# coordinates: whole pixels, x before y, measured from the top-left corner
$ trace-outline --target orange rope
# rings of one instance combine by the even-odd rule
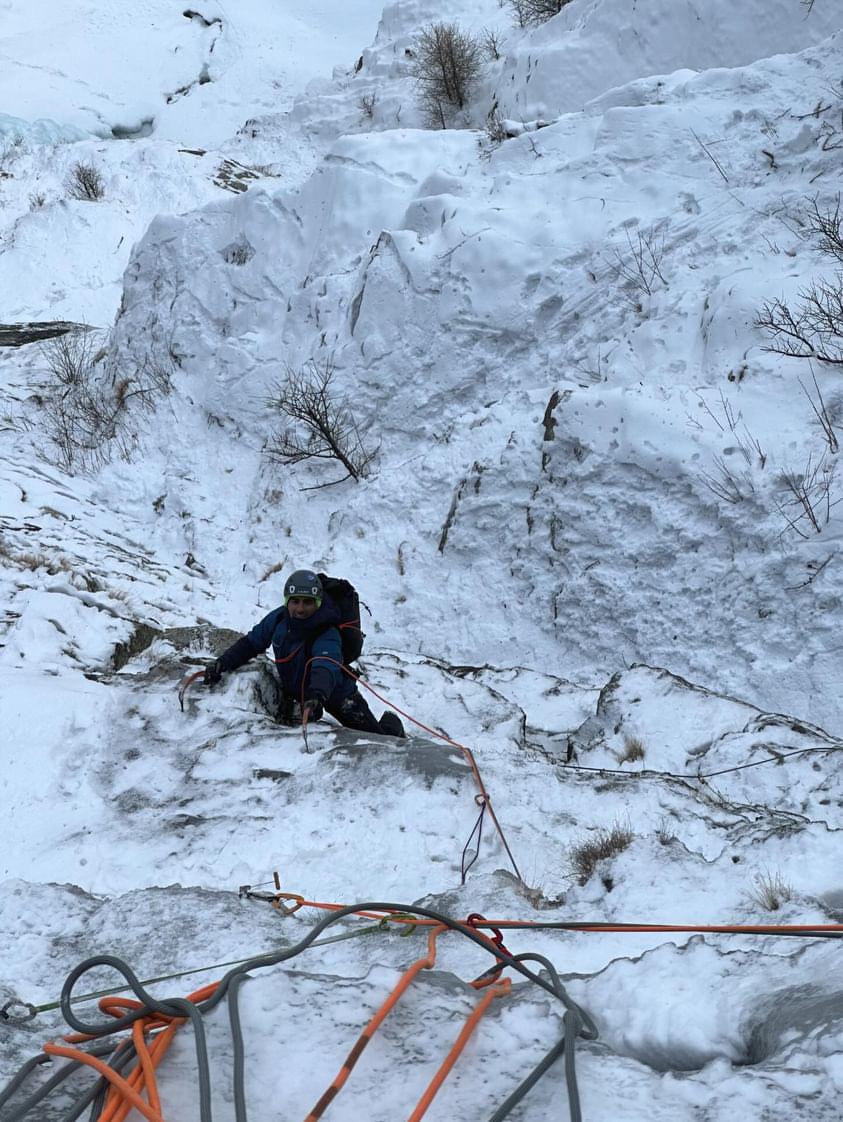
[[[439,1069],[410,1116],[407,1122],[418,1122],[426,1112],[463,1050],[489,1005],[495,998],[503,996],[509,992],[511,985],[510,979],[505,978],[488,989],[464,1025],[459,1035]]]
[[[138,1064],[126,1079],[130,1086],[139,1093],[145,1089],[151,1108],[161,1114],[161,1106],[155,1074],[155,1070],[166,1052],[179,1027],[176,1023],[170,1025],[156,1036],[147,1048],[143,1023],[139,1021],[132,1026],[133,1039],[138,1055]],[[109,1090],[99,1122],[123,1122],[132,1108],[132,1105],[113,1084]]]
[[[361,1033],[330,1085],[306,1117],[304,1122],[317,1122],[337,1096],[372,1037],[420,972],[433,967],[436,960],[436,941],[439,935],[448,928],[442,924],[437,924],[429,930],[427,954],[409,967]],[[469,984],[477,989],[487,988],[484,995],[469,1017],[452,1047],[411,1115],[409,1122],[417,1122],[425,1113],[447,1077],[491,1002],[509,992],[511,985],[510,979],[497,980],[480,977]]]
[[[454,740],[443,733],[423,723],[382,695],[373,687],[343,663],[324,655],[318,655],[308,660],[305,669],[305,678],[310,663],[317,659],[332,663],[337,666],[357,683],[361,685],[387,706],[394,710],[417,727],[459,750],[468,763],[476,783],[479,794],[487,808],[518,879],[521,884],[525,884],[519,870],[494,809],[474,756],[470,748]]]
[[[662,924],[563,922],[557,923],[527,920],[488,919],[470,928],[483,938],[485,933],[477,928],[531,929],[577,933],[685,933],[784,934],[843,934],[843,924],[766,925],[762,924]],[[400,912],[378,912],[361,910],[352,913],[362,918],[377,920],[388,919],[392,922],[413,926],[428,927],[438,925],[437,920]],[[291,900],[294,906],[283,909],[286,914],[292,914],[302,908],[311,908],[328,911],[342,911],[347,905],[309,900],[299,894],[279,892],[273,895],[275,901]]]
[[[164,1122],[155,1071],[166,1053],[178,1029],[187,1019],[155,1012],[134,1022],[131,1027],[132,1038],[137,1054],[137,1063],[128,1076],[121,1075],[103,1061],[80,1049],[50,1043],[44,1044],[44,1051],[51,1055],[63,1056],[92,1067],[109,1081],[109,1087],[100,1122],[124,1122],[133,1107],[151,1122]],[[142,1003],[128,998],[109,996],[100,999],[99,1006],[101,1011],[117,1019],[130,1012],[143,1008]],[[187,1000],[195,1004],[205,1000],[215,992],[220,982],[213,982],[188,995]],[[95,1038],[85,1034],[69,1034],[64,1039],[68,1044],[81,1043]],[[155,1032],[150,1044],[146,1038]],[[148,1104],[141,1096],[145,1090]]]
[[[48,1054],[68,1058],[92,1067],[110,1082],[112,1086],[118,1089],[120,1095],[125,1099],[146,1118],[151,1122],[165,1122],[162,1115],[150,1107],[127,1081],[104,1062],[98,1058],[74,1048],[48,1043],[43,1046],[43,1050]]]
[[[413,963],[402,976],[398,983],[364,1029],[329,1087],[306,1117],[305,1122],[316,1122],[321,1116],[343,1087],[357,1061],[375,1033],[420,971],[432,968],[436,959],[436,939],[446,929],[444,925],[438,925],[429,931],[427,955]]]

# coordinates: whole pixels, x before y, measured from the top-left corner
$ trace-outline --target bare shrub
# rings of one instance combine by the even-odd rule
[[[809,453],[805,466],[802,470],[787,470],[781,473],[778,481],[785,497],[779,504],[779,511],[785,520],[788,527],[804,539],[809,538],[812,531],[818,535],[829,521],[832,508],[841,501],[836,497],[834,485],[838,461],[828,459],[824,450],[822,454],[815,462],[813,453]]]
[[[743,423],[741,413],[736,414],[731,403],[721,390],[719,394],[719,409],[713,409],[702,395],[698,395],[698,403],[721,433],[728,433],[734,438],[734,445],[729,452],[739,452],[743,463],[730,464],[721,456],[713,455],[713,471],[701,470],[700,477],[704,485],[719,499],[732,504],[741,503],[757,492],[752,472],[753,467],[764,469],[767,462],[767,455],[760,442]],[[703,425],[694,417],[689,418],[696,427],[702,429]]]
[[[485,56],[491,61],[498,61],[502,57],[501,46],[501,37],[499,32],[493,29],[483,28],[480,35],[480,45]]]
[[[830,205],[822,210],[816,199],[812,200],[806,219],[809,233],[816,237],[820,252],[843,263],[843,214],[841,214],[841,197],[838,193],[833,210]]]
[[[654,227],[646,230],[636,229],[634,238],[628,227],[625,231],[627,252],[614,248],[616,278],[624,282],[632,305],[639,307],[642,296],[651,296],[658,281],[666,286],[667,282],[662,271],[662,263],[665,251],[665,236],[663,230]]]
[[[377,450],[368,447],[347,402],[335,396],[331,385],[335,371],[332,360],[326,359],[322,364],[311,359],[299,372],[287,366],[283,382],[278,386],[276,395],[268,401],[269,406],[282,414],[289,423],[271,439],[266,448],[269,457],[283,464],[295,464],[309,459],[337,461],[347,472],[343,477],[318,486],[330,486],[351,478],[358,481],[367,475]]]
[[[29,195],[29,204],[30,210],[42,209],[46,202],[46,195],[41,192],[34,192]]]
[[[561,10],[571,0],[507,0],[507,4],[514,14],[519,27],[526,27],[539,26],[558,14]]]
[[[750,894],[750,902],[756,905],[761,909],[768,912],[778,911],[782,906],[793,899],[794,893],[792,886],[785,881],[779,872],[774,873],[767,871],[756,876],[754,887]]]
[[[421,31],[414,47],[414,59],[411,73],[417,84],[419,101],[428,123],[433,127],[447,128],[453,112],[464,108],[481,73],[483,48],[481,42],[455,24],[436,23],[428,26]]]
[[[571,866],[581,885],[586,884],[601,862],[608,860],[622,852],[631,844],[634,836],[629,826],[617,822],[609,829],[600,829],[586,839],[574,846],[571,851]],[[608,889],[612,886],[611,878],[607,876],[602,879]]]
[[[115,445],[121,454],[128,457],[130,446],[120,422],[121,407],[103,385],[94,381],[70,387],[47,401],[44,407],[45,427],[48,438],[57,452],[60,465],[67,471],[76,467],[95,468],[109,461]]]
[[[835,426],[840,420],[839,401],[836,407],[827,405],[823,397],[815,375],[812,369],[813,393],[799,379],[799,384],[808,400],[814,415],[816,423],[822,432],[829,451],[834,455],[839,451],[839,443],[836,433]]]
[[[244,236],[243,236],[231,243],[220,252],[226,263],[236,266],[241,267],[245,265],[254,257],[256,252],[254,248]]]
[[[724,461],[722,457],[715,455],[713,459],[714,471],[700,470],[700,478],[707,489],[718,498],[731,504],[737,504],[743,502],[751,495],[755,493],[755,485],[751,475],[748,471],[735,469]]]
[[[636,736],[626,736],[624,740],[624,746],[623,751],[615,754],[615,758],[619,764],[643,761],[646,754],[646,748],[642,740]]]
[[[492,146],[497,146],[510,137],[504,120],[501,115],[496,102],[487,116],[485,130],[486,136]]]
[[[678,839],[667,817],[663,815],[660,819],[655,832],[656,837],[660,845],[667,847]]]
[[[771,341],[766,347],[768,351],[796,358],[813,359],[830,365],[843,365],[843,273],[838,273],[834,280],[819,279],[798,291],[798,302],[793,309],[784,300],[778,299],[765,303],[755,320],[755,325],[770,335]]]
[[[39,350],[53,379],[61,386],[73,386],[79,384],[88,378],[97,353],[98,338],[95,332],[84,330],[72,330],[41,343]]]
[[[105,184],[101,171],[92,163],[84,163],[80,161],[71,167],[65,184],[67,195],[73,199],[85,201],[97,201],[105,196]]]
[[[365,119],[373,120],[374,114],[377,101],[377,94],[373,91],[361,95],[357,102],[357,107]]]
[[[76,467],[95,468],[109,461],[115,452],[128,460],[133,446],[133,439],[128,422],[128,405],[136,399],[146,408],[152,408],[157,398],[170,390],[171,369],[148,353],[129,371],[122,372],[109,360],[106,351],[97,348],[96,333],[76,331],[50,340],[41,348],[50,377],[42,409],[45,431],[62,467],[68,471]]]

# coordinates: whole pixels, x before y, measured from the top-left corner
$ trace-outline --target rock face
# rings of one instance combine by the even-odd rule
[[[0,324],[0,347],[18,347],[63,335],[73,331],[83,331],[91,330],[89,325],[65,321],[41,321],[35,322],[12,324]]]

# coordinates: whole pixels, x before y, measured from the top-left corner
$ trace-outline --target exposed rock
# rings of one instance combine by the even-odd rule
[[[77,331],[89,331],[93,329],[90,325],[64,321],[41,321],[35,322],[12,324],[0,324],[0,347],[17,347],[56,337]]]

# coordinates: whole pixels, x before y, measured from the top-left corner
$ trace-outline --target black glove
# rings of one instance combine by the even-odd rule
[[[323,703],[321,697],[313,697],[305,702],[302,712],[306,720],[319,721],[323,714]]]
[[[209,686],[214,686],[220,682],[224,670],[221,659],[219,658],[205,668],[203,683]]]

